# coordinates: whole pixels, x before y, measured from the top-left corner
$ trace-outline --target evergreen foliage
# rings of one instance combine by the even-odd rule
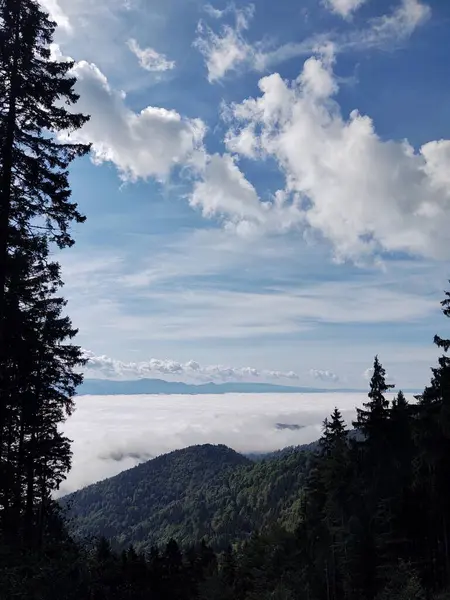
[[[58,426],[72,409],[72,397],[82,377],[74,370],[83,363],[79,348],[70,343],[76,332],[64,312],[65,302],[57,293],[62,284],[57,263],[50,260],[51,244],[63,248],[72,245],[71,224],[85,221],[72,201],[68,180],[68,168],[73,159],[86,153],[90,147],[61,140],[67,134],[83,125],[88,118],[68,109],[78,101],[73,89],[75,80],[70,73],[73,63],[53,61],[50,47],[55,26],[36,0],[0,0],[0,385],[0,535],[11,541],[20,539],[40,545],[44,532],[44,524],[49,512],[51,492],[59,486],[70,465],[70,442],[58,431]]]
[[[62,284],[58,264],[50,259],[52,247],[67,248],[74,243],[70,227],[85,220],[72,201],[67,175],[71,161],[89,151],[89,147],[71,143],[67,134],[85,124],[87,117],[70,110],[77,100],[70,62],[54,61],[49,50],[55,26],[36,0],[0,0],[0,598],[26,600],[446,600],[450,587],[450,395],[450,339],[435,336],[435,343],[443,352],[422,395],[409,405],[401,391],[391,403],[386,395],[391,388],[380,360],[376,357],[367,401],[357,414],[355,435],[348,431],[338,409],[324,423],[322,439],[307,451],[288,450],[255,464],[224,446],[201,446],[164,456],[73,495],[72,524],[66,525],[60,507],[52,498],[71,464],[70,441],[60,433],[59,425],[73,409],[72,398],[81,379],[77,369],[83,364],[80,349],[71,342],[76,332],[65,312],[65,300],[58,295]],[[450,317],[450,291],[442,302],[443,315]],[[71,526],[83,542],[68,533]]]
[[[68,516],[71,530],[79,540],[100,533],[108,536],[118,549],[126,548],[131,542],[138,550],[147,551],[156,543],[166,543],[173,537],[184,547],[206,540],[216,548],[225,549],[230,543],[250,537],[251,533],[276,520],[292,530],[300,516],[303,481],[309,458],[304,452],[294,450],[279,458],[255,463],[224,446],[203,445],[188,448],[161,456],[111,478],[78,491],[63,499],[63,503],[71,507]]]

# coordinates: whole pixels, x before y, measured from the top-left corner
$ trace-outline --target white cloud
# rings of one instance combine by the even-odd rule
[[[372,47],[382,46],[392,43],[396,44],[401,41],[410,37],[416,29],[426,21],[431,16],[431,8],[420,0],[402,0],[397,7],[391,14],[372,19],[370,26],[368,29],[359,33],[351,34],[348,39],[349,46]]]
[[[339,377],[334,373],[328,370],[323,370],[311,369],[309,373],[314,378],[324,382],[330,382],[335,383],[339,382]]]
[[[364,379],[369,382],[370,382],[374,373],[374,369],[375,368],[371,367],[365,370],[362,374],[363,379]],[[391,376],[390,373],[386,372],[385,377],[386,381],[389,385],[393,385],[395,389],[396,385]]]
[[[203,6],[203,10],[211,17],[216,19],[220,19],[233,7],[230,5],[224,9],[218,9],[211,5],[211,4],[207,4]]]
[[[350,31],[343,33],[326,32],[318,34],[300,42],[290,42],[283,44],[277,48],[270,50],[262,48],[260,43],[254,50],[254,67],[260,71],[265,71],[282,62],[296,57],[308,55],[320,48],[331,44],[336,53],[352,51],[362,51],[372,49],[388,49],[397,47],[410,37],[418,27],[425,23],[431,14],[431,8],[420,0],[402,0],[391,13],[373,18],[369,22],[367,27],[359,29],[354,27]]]
[[[226,114],[234,113],[235,123],[225,138],[229,149],[251,158],[270,157],[275,159],[285,177],[285,198],[292,198],[288,213],[283,209],[284,227],[301,225],[319,233],[333,245],[337,258],[355,260],[379,252],[402,252],[435,258],[450,256],[450,158],[450,141],[429,142],[416,151],[407,141],[383,140],[377,135],[373,120],[355,110],[346,118],[333,98],[339,86],[333,73],[333,55],[330,46],[325,52],[307,60],[298,78],[289,84],[276,73],[259,81],[261,95],[230,107]],[[252,219],[258,221],[256,195],[251,193],[251,202],[241,202],[244,206],[252,205],[252,211],[246,215],[236,209],[236,202],[220,203],[220,212],[233,211],[235,220]],[[263,202],[259,211],[271,212]]]
[[[334,12],[338,14],[344,18],[348,18],[368,0],[325,0],[326,5]]]
[[[219,33],[215,33],[208,25],[201,21],[198,26],[198,36],[193,45],[204,55],[208,74],[208,81],[212,83],[223,78],[227,72],[234,70],[247,61],[251,60],[254,51],[252,47],[244,38],[243,32],[248,29],[250,20],[254,13],[254,5],[250,4],[241,10],[231,7],[235,17],[235,26],[223,25]],[[212,8],[212,16],[216,18],[223,16],[224,10],[219,14]],[[211,14],[211,9],[206,10]]]
[[[64,433],[73,441],[73,467],[61,488],[60,493],[67,493],[99,480],[113,475],[157,455],[194,444],[211,443],[223,443],[241,452],[266,452],[292,445],[312,442],[320,436],[323,421],[337,405],[348,423],[355,417],[355,407],[361,405],[365,398],[365,394],[291,394],[287,395],[255,394],[227,394],[206,396],[120,396],[98,397],[88,396],[76,398],[76,410],[63,426]],[[296,424],[302,426],[301,430],[278,429],[276,423]]]
[[[269,379],[278,379],[297,380],[301,377],[293,371],[283,372],[276,370],[263,370],[252,367],[233,367],[222,365],[202,365],[192,359],[184,363],[168,359],[163,360],[152,358],[147,361],[135,362],[125,362],[105,356],[96,356],[92,351],[84,350],[84,355],[88,360],[85,369],[86,376],[91,378],[99,375],[110,379],[130,379],[149,378],[159,375],[177,376],[202,381],[225,381]]]
[[[259,235],[260,233],[279,232],[285,231],[302,221],[303,216],[299,209],[298,202],[280,190],[265,202],[261,202],[254,186],[246,178],[238,166],[235,156],[226,153],[222,155],[216,154],[208,157],[201,178],[195,184],[190,199],[191,206],[200,208],[204,217],[218,217],[222,219],[227,229],[231,229],[241,236],[248,237]],[[240,149],[243,155],[252,156],[250,146],[239,137],[234,145],[234,140],[228,138],[228,145],[235,150]]]
[[[122,178],[132,180],[154,177],[158,179],[165,179],[174,167],[194,163],[198,154],[202,155],[202,145],[205,132],[205,124],[199,119],[190,119],[182,117],[178,112],[159,107],[148,106],[136,113],[128,108],[125,101],[125,94],[111,88],[106,77],[95,64],[80,61],[74,66],[73,73],[77,77],[76,90],[81,95],[76,109],[90,115],[91,119],[81,130],[71,133],[71,139],[83,142],[92,142],[93,159],[96,163],[111,162],[116,165]]]
[[[200,207],[204,216],[209,217],[213,215],[226,215],[239,222],[262,221],[264,209],[260,202],[256,190],[247,180],[236,164],[235,159],[229,154],[222,155],[216,154],[209,157],[206,166],[202,180],[198,181],[195,185],[190,201],[192,207]]]
[[[108,239],[109,246],[101,248],[77,246],[68,254],[62,253],[65,294],[69,301],[69,313],[80,332],[76,342],[99,356],[105,354],[129,363],[141,362],[149,357],[174,358],[184,364],[194,358],[202,365],[251,366],[267,370],[295,371],[302,376],[301,385],[312,385],[307,373],[311,369],[327,369],[345,376],[346,387],[361,388],[363,370],[370,366],[376,353],[402,387],[422,389],[429,378],[429,368],[439,356],[431,337],[443,327],[439,303],[446,278],[446,263],[418,260],[388,261],[385,270],[355,270],[352,266],[330,264],[323,245],[308,246],[295,235],[238,238],[230,232],[213,228],[200,231],[175,240],[173,236],[151,234],[134,238],[132,254],[122,246],[128,239],[126,231]],[[417,336],[404,338],[405,329],[412,326]],[[106,231],[115,226],[108,219]]]
[[[368,368],[362,373],[363,380],[364,378],[366,381],[370,381],[372,377],[374,372],[374,368],[372,367]]]
[[[152,258],[139,263],[140,246],[132,257],[121,256],[112,246],[110,253],[87,249],[85,254],[63,255],[63,275],[72,318],[80,330],[79,343],[99,355],[111,352],[132,362],[134,356],[179,356],[178,347],[184,346],[182,358],[185,363],[192,358],[192,345],[219,349],[212,360],[206,351],[198,360],[204,364],[223,363],[233,364],[235,350],[223,348],[222,339],[230,349],[243,344],[238,364],[247,365],[248,348],[259,349],[258,338],[322,330],[329,324],[405,323],[412,320],[439,319],[440,282],[445,279],[441,271],[438,280],[434,269],[405,270],[405,260],[400,271],[365,273],[358,281],[316,282],[319,264],[325,277],[342,278],[342,267],[333,266],[324,273],[313,252],[291,238],[237,238],[229,232],[212,231],[206,236],[189,236],[184,243],[171,251],[160,249],[161,239],[146,240],[145,253]],[[329,355],[313,357],[303,348],[300,361],[306,370],[326,362],[339,371],[348,368],[336,367],[328,361],[336,351],[330,341]],[[272,369],[271,344],[266,343],[264,365],[255,364]],[[284,371],[297,370],[297,364],[290,359]],[[382,347],[378,346],[370,348],[369,359]],[[347,356],[359,351],[349,346],[346,351]],[[228,283],[217,288],[217,280]],[[132,354],[123,354],[130,348],[134,349]],[[287,250],[292,243],[291,256]],[[299,271],[303,281],[298,281]]]
[[[63,11],[57,0],[40,0],[40,2],[43,7],[49,14],[51,19],[56,22],[58,27],[67,32],[72,32],[72,27],[68,15]]]
[[[152,48],[141,48],[135,39],[131,38],[127,43],[128,47],[138,59],[140,66],[145,70],[152,72],[164,72],[175,68],[175,61],[168,60],[166,56],[157,52],[157,51]]]

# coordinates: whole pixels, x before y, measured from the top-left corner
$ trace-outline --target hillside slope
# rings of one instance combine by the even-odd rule
[[[270,523],[280,522],[289,528],[297,522],[303,479],[308,460],[308,454],[294,449],[276,458],[255,463],[225,446],[202,445],[175,451],[157,458],[65,497],[62,501],[70,506],[70,526],[76,536],[105,535],[121,548],[131,543],[141,550],[149,550],[152,544],[166,543],[172,536],[182,545],[191,544],[204,538],[220,549],[229,543],[248,537],[254,529],[259,529]]]

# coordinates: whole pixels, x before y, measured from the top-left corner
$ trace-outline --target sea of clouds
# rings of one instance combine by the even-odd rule
[[[242,453],[268,452],[292,445],[308,443],[320,437],[322,422],[337,405],[349,425],[355,416],[357,408],[368,398],[363,393],[316,393],[312,394],[264,394],[186,395],[90,396],[79,396],[76,400],[76,410],[63,426],[64,433],[73,441],[73,467],[57,495],[68,493],[92,483],[114,475],[160,454],[192,445],[205,443],[224,444]],[[279,427],[280,424],[301,426],[295,429]]]

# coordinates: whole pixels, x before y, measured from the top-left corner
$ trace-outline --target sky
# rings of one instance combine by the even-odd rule
[[[56,494],[60,496],[116,474],[163,453],[197,444],[224,444],[242,453],[265,453],[289,446],[309,443],[320,438],[323,420],[330,415],[335,406],[339,405],[343,416],[349,426],[356,415],[355,407],[364,402],[364,394],[325,393],[321,394],[292,394],[279,396],[274,394],[237,394],[198,396],[80,396],[77,400],[77,409],[64,425],[64,433],[73,440],[73,466]],[[286,425],[299,427],[288,429]]]
[[[432,344],[434,333],[445,335],[447,326],[438,306],[449,278],[450,234],[450,81],[448,74],[450,3],[444,0],[303,0],[207,3],[194,0],[40,0],[58,24],[52,55],[74,61],[79,110],[91,115],[89,123],[69,136],[75,141],[92,142],[92,155],[76,162],[70,172],[73,195],[88,222],[75,228],[76,246],[60,254],[69,313],[80,332],[77,339],[89,359],[85,376],[114,378],[157,377],[187,381],[261,380],[306,385],[357,387],[364,385],[376,353],[399,388],[422,388],[438,355]]]

